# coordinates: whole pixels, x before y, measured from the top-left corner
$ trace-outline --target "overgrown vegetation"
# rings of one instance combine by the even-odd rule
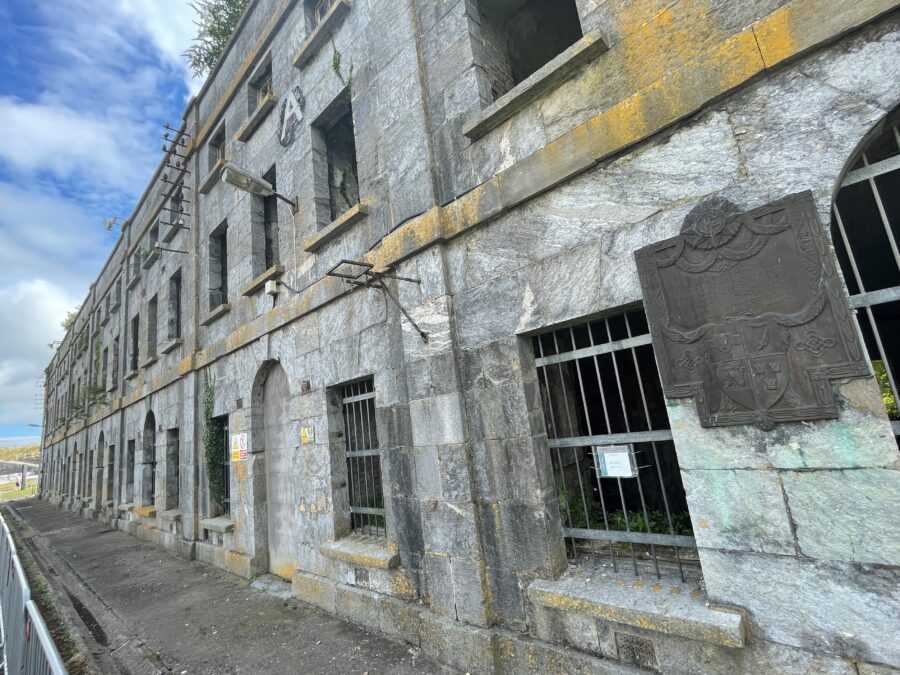
[[[20,561],[31,590],[31,597],[37,605],[41,615],[60,653],[62,659],[70,675],[84,675],[88,673],[86,658],[78,649],[56,607],[46,579],[16,529],[9,527],[10,531],[17,550]],[[9,511],[4,507],[3,514],[7,524],[14,521]]]
[[[622,511],[608,511],[606,515],[607,529],[605,525],[602,507],[598,501],[588,500],[585,509],[585,501],[560,490],[559,497],[560,508],[564,526],[579,529],[604,529],[648,533],[647,520],[649,520],[649,533],[661,534],[693,535],[689,513],[672,513],[672,531],[670,531],[669,521],[665,513],[657,510],[648,510],[646,520],[643,511],[633,510],[626,514]]]
[[[881,392],[882,399],[890,419],[895,420],[900,419],[900,410],[896,399],[891,389],[887,371],[882,360],[877,360],[872,363]]]
[[[22,461],[34,463],[38,463],[40,456],[40,447],[37,443],[18,447],[6,447],[0,448],[0,462],[8,462],[12,463]]]
[[[217,504],[221,504],[224,494],[224,466],[223,429],[214,416],[214,380],[207,369],[204,380],[203,417],[204,422],[203,441],[208,482],[210,491],[210,501]]]
[[[80,310],[81,306],[79,303],[72,311],[67,312],[65,318],[60,322],[60,326],[66,331],[68,331],[74,323]]]
[[[190,68],[197,77],[205,77],[217,64],[249,1],[250,0],[198,0],[189,4],[198,13],[198,18],[194,23],[199,29],[191,47],[183,53]]]

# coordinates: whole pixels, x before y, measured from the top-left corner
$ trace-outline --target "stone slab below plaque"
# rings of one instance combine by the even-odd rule
[[[646,309],[665,395],[670,398],[695,397],[703,427],[755,424],[769,430],[777,423],[838,417],[831,385],[831,379],[870,375],[870,370],[811,194],[806,191],[744,213],[726,199],[712,198],[697,205],[686,218],[679,236],[642,248],[635,253]]]

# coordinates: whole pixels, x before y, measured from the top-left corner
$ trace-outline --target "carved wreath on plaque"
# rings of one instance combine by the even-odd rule
[[[754,424],[771,430],[775,423],[838,417],[831,386],[831,379],[869,375],[869,368],[810,192],[790,196],[744,214],[728,200],[714,197],[696,206],[686,218],[679,236],[639,249],[635,254],[663,388],[668,398],[695,397],[702,427]]]

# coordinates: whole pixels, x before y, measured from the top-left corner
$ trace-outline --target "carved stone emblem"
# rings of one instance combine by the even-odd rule
[[[870,374],[811,194],[806,191],[742,214],[734,204],[721,198],[706,199],[686,217],[680,236],[639,249],[635,254],[663,388],[668,398],[695,397],[703,427],[755,424],[769,430],[777,423],[838,417],[829,380]]]

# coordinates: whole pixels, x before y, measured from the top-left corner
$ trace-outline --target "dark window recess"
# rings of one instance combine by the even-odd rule
[[[131,321],[131,340],[130,363],[130,371],[137,371],[139,364],[139,330],[140,320],[139,315],[135,315]]]
[[[255,197],[251,219],[252,272],[254,277],[258,276],[279,262],[278,243],[278,202],[276,197],[274,195],[267,197]],[[262,178],[271,185],[277,191],[277,175],[274,165]]]
[[[148,304],[147,346],[147,358],[155,357],[157,353],[158,314],[158,296],[154,295],[150,300]]]
[[[208,153],[208,171],[212,171],[218,161],[224,161],[225,157],[226,137],[225,128],[223,124],[216,132],[209,142]]]
[[[336,0],[305,0],[305,9],[308,29],[311,33],[322,22],[330,9]]]
[[[149,252],[152,253],[156,245],[159,241],[159,223],[157,222],[150,228],[149,235]]]
[[[102,364],[101,379],[99,385],[105,389],[108,384],[108,372],[109,352],[109,348],[105,347],[102,352]]]
[[[313,127],[313,156],[317,205],[324,200],[328,209],[317,210],[317,216],[321,227],[336,219],[359,202],[359,186],[352,106],[350,101],[349,92],[345,91],[326,111]]]
[[[385,516],[379,446],[376,425],[374,379],[369,378],[363,381],[342,386],[342,403],[347,463],[351,529],[354,533],[375,536],[385,536]]]
[[[180,476],[179,467],[180,432],[178,428],[172,428],[167,431],[166,446],[166,473],[165,477],[166,497],[165,509],[177,509],[179,505]]]
[[[127,450],[125,460],[123,463],[123,484],[125,487],[124,501],[129,502],[133,501],[134,470],[136,459],[136,443],[134,439],[127,441]]]
[[[900,443],[900,412],[898,408],[900,376],[900,254],[897,249],[900,236],[900,171],[889,160],[900,157],[900,122],[896,113],[882,133],[869,144],[852,163],[853,171],[848,174],[834,201],[831,233],[837,257],[850,294],[851,306],[857,310],[857,316],[866,346],[895,435]]]
[[[699,578],[699,564],[688,510],[644,311],[636,310],[534,336],[533,342],[552,464],[568,553],[572,562],[586,562],[616,571],[630,569],[637,575],[647,574]],[[601,467],[618,460],[618,468],[601,477]],[[628,470],[622,472],[622,458]]]
[[[500,1],[478,0],[477,26],[473,33],[476,66],[480,68],[489,83],[491,98],[495,100],[523,81],[579,40],[583,35],[575,0],[504,0]]]
[[[253,114],[266,97],[272,90],[272,69],[271,62],[268,62],[249,85],[248,100],[249,114]]]
[[[223,223],[210,235],[209,242],[209,309],[212,310],[227,302],[228,295],[227,272],[228,259],[227,254],[227,223]]]
[[[113,339],[112,360],[112,379],[111,386],[116,387],[118,384],[120,350],[119,345],[119,337],[117,336]]]
[[[168,288],[168,305],[167,336],[170,341],[181,337],[182,289],[181,270],[174,273],[169,281]]]

